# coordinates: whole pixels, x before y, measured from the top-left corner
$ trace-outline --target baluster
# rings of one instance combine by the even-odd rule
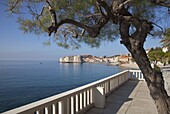
[[[73,98],[73,111],[74,113],[72,114],[76,114],[76,95],[74,95]]]
[[[122,76],[123,80],[123,84],[125,81],[125,72]]]
[[[113,81],[113,87],[116,88],[117,87],[117,83],[118,83],[117,77],[115,77]]]
[[[68,112],[67,101],[70,101],[66,99],[61,100],[63,101],[58,102],[58,107],[59,105],[58,109],[59,107],[59,114],[68,114]],[[70,114],[70,113],[69,112],[69,114]]]
[[[118,79],[118,77],[116,77],[114,82],[115,84],[115,88],[118,87],[118,82],[119,84]],[[115,81],[116,81],[116,82],[115,83]]]
[[[124,73],[123,76],[123,82],[125,82],[126,78],[126,73]]]
[[[123,82],[123,73],[121,76],[121,85]]]
[[[143,81],[144,79],[142,72],[141,71],[141,77]]]
[[[87,107],[90,103],[90,94],[89,91],[91,90],[87,90]]]
[[[110,88],[110,84],[111,80],[108,80],[108,91],[109,93],[111,89]]]
[[[93,89],[91,87],[90,92],[90,104],[94,103],[93,102]]]
[[[126,73],[124,73],[124,83],[126,80]]]
[[[110,79],[109,86],[109,90],[110,92],[113,88],[112,80],[114,79]]]
[[[101,83],[99,87],[102,87],[102,85]]]
[[[44,111],[45,109],[45,114],[48,114],[48,107],[45,107]]]
[[[138,72],[136,72],[136,79],[138,79]]]
[[[58,101],[57,103],[52,105],[52,114],[58,114]]]
[[[141,73],[142,76],[142,80],[144,80],[143,74]]]
[[[126,72],[125,77],[126,82],[128,78],[128,74],[130,73]]]
[[[67,111],[67,114],[71,114],[71,107],[72,109],[71,104],[71,97],[68,97],[66,100],[66,106],[65,110]]]
[[[86,91],[83,92],[84,100],[84,107],[86,107],[86,103],[87,99],[86,95]]]
[[[103,86],[100,84],[102,83],[98,84],[101,85],[99,87]]]
[[[103,85],[105,93],[104,94],[108,93],[107,92],[106,81],[103,83],[104,87]]]
[[[105,85],[106,83],[106,93],[108,93],[108,81],[106,81]]]
[[[63,114],[63,110],[64,110],[62,106],[62,101],[60,101],[59,103],[58,101],[58,106],[59,112],[57,113],[62,114]]]
[[[117,84],[117,78],[115,78],[112,80],[113,88],[111,89],[116,88]]]
[[[131,79],[131,71],[128,71],[127,74],[127,78],[130,79]]]
[[[80,111],[80,94],[77,94],[76,97],[76,110],[77,112]]]
[[[120,86],[122,83],[122,74],[120,74]]]
[[[113,77],[110,81],[110,91],[114,88],[113,85]]]
[[[138,70],[137,73],[137,80],[140,80],[140,76]]]
[[[88,92],[87,94],[88,90],[85,91],[86,99],[86,108],[88,105]]]
[[[119,85],[119,76],[117,76],[117,88]]]
[[[52,105],[47,105],[45,108],[45,114],[52,114]]]
[[[132,79],[134,79],[134,70],[132,73]]]
[[[76,98],[77,97],[73,96],[71,98],[71,114],[75,114],[76,112]]]
[[[133,79],[136,78],[135,72],[133,72]]]
[[[129,72],[127,72],[126,75],[126,82],[128,80],[129,76]]]
[[[36,114],[40,114],[39,110],[34,113]]]
[[[112,89],[116,87],[117,86],[117,82],[118,82],[116,77],[114,78],[113,78],[112,82],[113,88]]]
[[[139,80],[141,80],[141,73],[139,72],[138,71],[139,75]]]
[[[119,77],[119,85],[121,85],[121,74]]]
[[[135,77],[135,72],[133,70],[132,75],[132,79],[136,78]]]
[[[40,110],[36,111],[36,114],[44,114],[45,110],[44,112],[44,109],[38,109]]]
[[[83,109],[84,107],[84,97],[83,93],[84,92],[80,93],[80,109]]]

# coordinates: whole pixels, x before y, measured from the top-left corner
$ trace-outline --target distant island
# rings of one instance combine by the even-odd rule
[[[115,65],[124,64],[128,64],[133,62],[133,60],[130,54],[126,54],[128,55],[116,55],[108,57],[104,56],[99,57],[91,55],[83,55],[67,56],[63,57],[59,59],[59,62],[64,63],[109,63],[109,65]]]

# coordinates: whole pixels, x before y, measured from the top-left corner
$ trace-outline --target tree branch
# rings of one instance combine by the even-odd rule
[[[13,9],[18,5],[19,1],[20,0],[18,0],[13,4],[11,5],[13,6],[8,6],[12,8],[6,10],[6,11],[10,11],[14,13]]]
[[[107,15],[103,12],[101,7],[100,4],[99,5],[97,1],[97,7],[100,13],[104,16],[105,16]]]
[[[53,31],[56,33],[57,32],[56,28],[57,24],[57,18],[55,10],[52,6],[48,0],[46,0],[46,2],[48,5],[48,10],[51,16],[51,20],[52,24],[48,29],[49,31],[49,35],[50,37]]]
[[[129,43],[129,38],[135,39],[141,42],[142,46],[145,41],[147,34],[153,29],[152,22],[148,22],[147,20],[142,20],[137,18],[133,16],[123,16],[120,23],[120,31],[121,35],[122,43],[126,45],[127,44]],[[131,24],[135,26],[136,30],[132,35],[129,35],[129,31],[130,27]]]
[[[97,0],[98,3],[105,9],[109,16],[109,14],[112,14],[110,7],[108,6],[106,2],[101,0]]]
[[[97,0],[97,1],[100,5],[100,6],[104,8],[107,13],[107,17],[108,15],[111,20],[112,18],[113,23],[117,23],[118,21],[117,20],[117,16],[113,13],[111,8],[108,6],[106,2],[101,0]]]
[[[56,33],[58,28],[62,25],[65,24],[72,24],[81,28],[87,31],[89,35],[89,36],[93,37],[93,38],[98,36],[100,33],[100,31],[103,27],[109,20],[109,18],[103,17],[102,17],[97,24],[91,27],[88,26],[80,22],[78,22],[74,20],[70,19],[66,19],[62,20],[58,23],[57,22],[57,26],[52,26],[48,28],[50,34],[48,35],[50,36],[52,32]]]
[[[44,10],[46,7],[47,6],[43,6],[43,7],[40,14],[37,15],[36,19],[39,20],[39,17],[43,15]]]
[[[119,7],[121,10],[123,6],[124,8],[124,6],[133,2],[133,0],[128,0],[119,5]]]

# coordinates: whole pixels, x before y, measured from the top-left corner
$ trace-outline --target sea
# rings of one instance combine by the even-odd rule
[[[126,69],[118,66],[108,66],[107,64],[91,63],[60,63],[57,61],[34,61],[28,60],[30,61],[20,60],[0,60],[0,113],[20,106],[40,100],[47,97],[51,96],[67,91],[84,85],[95,81],[112,75]]]

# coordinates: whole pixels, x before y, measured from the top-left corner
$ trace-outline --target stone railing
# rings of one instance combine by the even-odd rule
[[[131,71],[125,70],[127,71],[124,71],[106,78],[96,81],[91,83],[74,89],[48,98],[35,102],[29,104],[24,106],[19,107],[3,113],[1,114],[81,114],[85,112],[88,109],[93,106],[101,108],[104,108],[105,104],[105,97],[107,96],[117,88],[119,87],[126,82],[130,78],[142,80],[143,77],[140,71],[141,70],[129,70]]]
[[[144,81],[145,80],[143,74],[142,75],[141,70],[129,70],[129,77],[130,75],[129,79],[142,80]]]

